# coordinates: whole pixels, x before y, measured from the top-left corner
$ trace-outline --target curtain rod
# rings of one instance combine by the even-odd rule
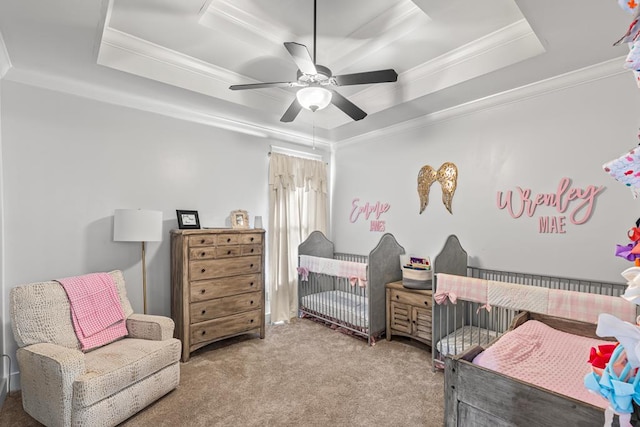
[[[313,160],[317,160],[322,161],[323,159],[322,155],[313,153],[310,153],[302,151],[271,145],[269,154],[274,153],[289,155]]]

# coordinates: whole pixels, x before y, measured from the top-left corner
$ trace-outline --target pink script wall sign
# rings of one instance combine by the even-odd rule
[[[371,204],[367,201],[364,205],[360,205],[360,198],[354,198],[352,202],[352,210],[349,219],[352,224],[362,217],[367,221],[373,213],[374,217],[370,223],[370,231],[376,231],[381,232],[385,231],[385,221],[380,220],[380,216],[390,209],[390,205],[387,203],[376,202],[375,204]]]
[[[571,179],[564,177],[560,181],[556,191],[552,193],[544,193],[532,194],[531,189],[524,189],[516,186],[517,191],[514,199],[514,192],[510,190],[504,193],[501,191],[497,192],[497,207],[508,211],[511,217],[518,218],[525,214],[530,217],[534,215],[538,206],[554,207],[557,212],[563,214],[568,211],[569,221],[575,225],[581,225],[588,221],[592,214],[596,198],[604,189],[603,185],[599,187],[589,185],[583,189],[571,187]],[[539,233],[565,233],[566,216],[540,216],[539,221]]]

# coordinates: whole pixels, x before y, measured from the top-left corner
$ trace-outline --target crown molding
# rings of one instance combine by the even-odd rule
[[[276,108],[291,102],[290,93],[284,90],[258,91],[252,91],[239,97],[227,88],[233,84],[259,82],[242,75],[156,44],[124,32],[105,26],[97,60],[98,64],[186,89],[212,96],[251,107]]]
[[[503,105],[518,102],[611,77],[630,72],[622,67],[626,56],[622,56],[604,62],[556,76],[496,94],[462,104],[390,126],[341,140],[335,141],[333,149],[337,151],[347,146],[377,139],[387,139],[392,135],[427,127],[440,122],[453,119],[481,111],[491,109]]]
[[[150,96],[138,95],[112,87],[79,81],[79,80],[32,70],[14,69],[11,74],[9,80],[14,82],[73,95],[115,105],[136,109],[182,120],[262,138],[287,142],[307,146],[315,146],[328,151],[331,147],[331,142],[325,139],[298,132],[290,131],[280,128],[249,123],[190,108],[186,108],[174,103],[162,101]]]
[[[1,80],[12,67],[12,65],[1,31],[0,34],[0,78]]]
[[[369,105],[368,112],[373,113],[387,109],[397,104],[421,97],[535,56],[546,51],[526,20],[523,19],[460,47],[400,74],[398,80],[403,82],[402,87],[395,85],[382,85],[370,86],[350,97],[353,102]]]

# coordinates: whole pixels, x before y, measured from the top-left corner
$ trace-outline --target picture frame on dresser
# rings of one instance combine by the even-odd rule
[[[198,212],[194,210],[176,210],[177,217],[178,223],[178,229],[200,229],[200,224],[199,219]]]
[[[232,229],[244,229],[249,228],[249,221],[248,214],[246,210],[235,210],[230,213],[231,223]]]

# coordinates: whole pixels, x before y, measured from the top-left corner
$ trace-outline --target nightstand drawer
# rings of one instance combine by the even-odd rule
[[[262,291],[262,278],[261,274],[251,274],[204,281],[191,282],[190,289],[190,302],[194,302],[203,301],[216,298],[243,293],[258,291]]]
[[[410,293],[410,292],[399,290],[391,290],[391,301],[397,302],[425,308],[431,308],[432,304],[432,298],[431,293],[427,294]]]
[[[257,309],[262,307],[261,297],[262,293],[256,292],[224,297],[192,304],[190,309],[191,313],[191,323],[197,323],[208,320],[227,316],[231,314]]]

